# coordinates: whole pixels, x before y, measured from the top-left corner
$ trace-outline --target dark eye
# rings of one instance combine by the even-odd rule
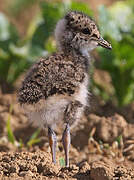
[[[87,28],[86,28],[82,30],[82,33],[87,34],[91,34],[89,29]]]

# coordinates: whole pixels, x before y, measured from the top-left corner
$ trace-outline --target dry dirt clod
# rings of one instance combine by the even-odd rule
[[[103,141],[103,142],[112,143],[116,138],[122,134],[123,134],[124,130],[127,125],[127,123],[123,117],[117,114],[115,114],[115,115],[108,118],[102,117],[97,126],[96,131],[97,137]]]
[[[30,176],[31,178],[34,174],[46,176],[50,175],[55,176],[57,175],[60,169],[60,167],[51,163],[50,155],[51,154],[40,151],[39,151],[35,153],[26,152],[16,153],[0,153],[0,169],[4,176],[6,177],[10,177],[13,173],[18,175],[20,177]]]
[[[107,164],[103,163],[105,162],[99,161],[98,162],[94,162],[91,166],[91,170],[90,175],[93,180],[112,180],[113,174],[114,176],[113,172],[114,168],[113,170],[114,167],[112,162],[111,164],[110,162]]]
[[[114,179],[113,177],[114,180],[118,179],[125,180],[133,180],[134,178],[134,170],[130,169],[131,168],[126,168],[123,166],[117,166],[114,171]]]
[[[90,165],[86,162],[84,162],[79,165],[80,166],[80,170],[79,173],[87,173],[85,172],[90,171]]]
[[[90,175],[93,180],[133,180],[134,178],[134,170],[131,168],[126,168],[126,167],[121,165],[119,166],[118,166],[114,163],[111,161],[112,162],[106,160],[106,159],[105,157],[104,162],[102,161],[94,162],[91,167],[91,173]]]

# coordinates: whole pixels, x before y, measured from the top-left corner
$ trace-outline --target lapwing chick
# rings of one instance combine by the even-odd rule
[[[78,123],[82,116],[85,108],[88,104],[89,65],[90,59],[90,52],[97,47],[101,46],[108,49],[112,48],[109,42],[108,42],[102,38],[98,29],[94,21],[90,17],[85,14],[81,12],[73,11],[69,11],[57,24],[55,30],[55,37],[57,45],[58,51],[47,57],[39,59],[29,70],[22,84],[18,94],[18,99],[20,104],[23,108],[28,118],[35,124],[43,128],[48,127],[48,138],[52,156],[52,162],[56,164],[56,145],[57,141],[56,136],[55,129],[58,125],[64,128],[62,137],[62,141],[65,153],[65,163],[68,168],[69,164],[69,149],[71,141],[70,132],[70,128],[72,128]]]

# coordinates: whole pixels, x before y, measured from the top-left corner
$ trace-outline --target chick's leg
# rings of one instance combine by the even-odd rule
[[[84,109],[82,104],[78,101],[74,101],[70,103],[67,107],[65,113],[65,121],[66,125],[65,129],[63,133],[62,140],[65,153],[65,164],[67,168],[69,165],[69,152],[71,140],[70,133],[70,125],[72,125],[81,118],[81,113],[82,115],[83,109]]]
[[[69,165],[69,152],[71,139],[70,136],[70,127],[68,123],[67,123],[66,127],[63,133],[62,140],[65,153],[65,164],[67,168]]]
[[[51,149],[52,159],[52,161],[55,165],[56,161],[56,148],[57,140],[56,135],[52,128],[48,127],[48,133],[49,145]]]

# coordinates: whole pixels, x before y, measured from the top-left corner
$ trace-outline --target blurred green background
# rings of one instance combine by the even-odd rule
[[[28,0],[0,0],[0,77],[0,88],[4,94],[15,91],[16,83],[25,72],[39,57],[48,55],[56,50],[56,44],[53,35],[54,28],[58,20],[70,9],[75,10],[83,11],[97,21],[99,27],[103,37],[112,43],[113,50],[109,51],[102,48],[99,48],[93,52],[92,57],[91,73],[92,78],[90,88],[91,93],[100,98],[105,102],[111,101],[115,105],[120,107],[132,103],[134,99],[134,1],[132,0],[118,1],[102,0],[98,2],[97,0],[85,1],[76,1],[66,0],[62,1]]]

